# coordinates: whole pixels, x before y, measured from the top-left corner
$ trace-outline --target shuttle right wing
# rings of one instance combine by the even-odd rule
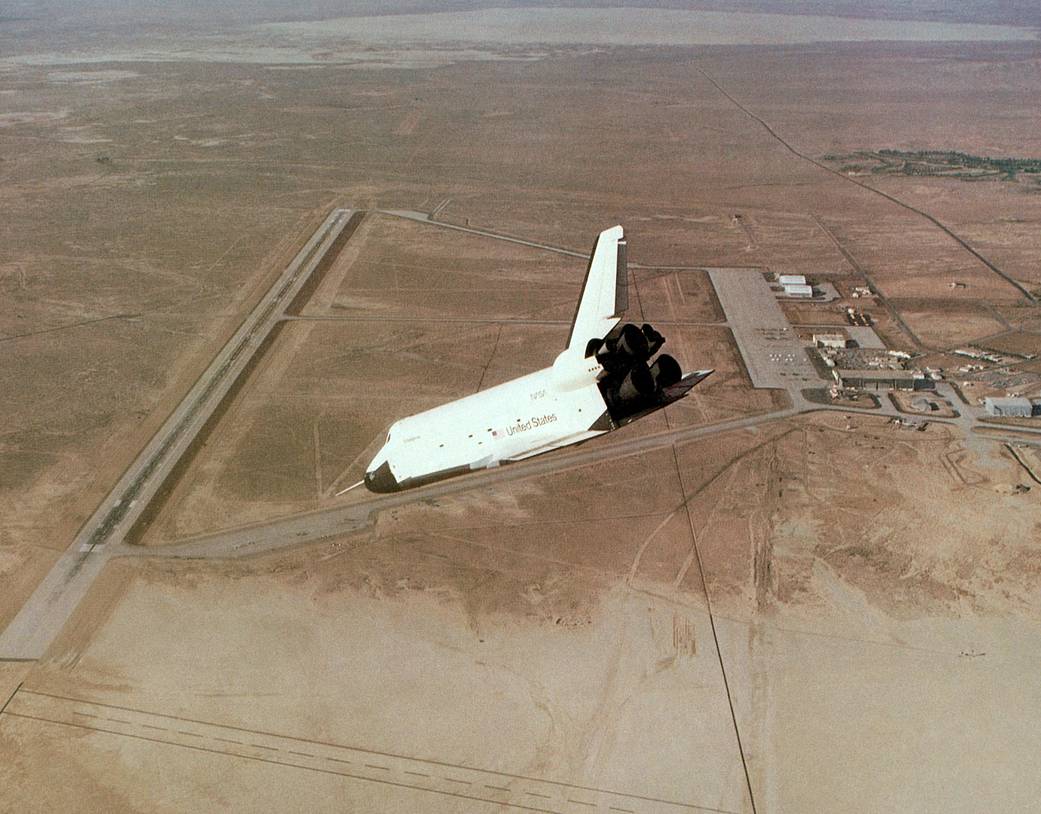
[[[581,296],[572,325],[566,348],[584,354],[590,340],[603,338],[617,323],[628,306],[627,289],[626,244],[621,226],[615,226],[600,233],[593,250],[588,266]]]

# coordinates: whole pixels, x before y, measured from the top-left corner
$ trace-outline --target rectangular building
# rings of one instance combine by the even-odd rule
[[[888,370],[866,369],[864,370],[834,370],[833,375],[841,387],[857,389],[878,390],[935,390],[935,381],[920,371],[904,370]]]
[[[814,344],[818,347],[842,349],[848,347],[849,341],[845,336],[839,334],[814,334],[812,337]]]
[[[1031,417],[1034,413],[1034,405],[1031,400],[1024,397],[986,397],[984,401],[985,412],[989,415],[999,417]]]
[[[803,284],[784,284],[784,292],[786,296],[793,297],[809,298],[813,296],[813,290],[811,286]]]
[[[885,344],[877,334],[873,328],[868,326],[850,326],[845,329],[857,347],[868,349],[885,349]]]
[[[782,286],[795,285],[807,285],[805,275],[778,275],[777,280]]]

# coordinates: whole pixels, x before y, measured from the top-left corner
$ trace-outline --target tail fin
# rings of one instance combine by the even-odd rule
[[[600,233],[593,250],[587,270],[582,292],[566,345],[567,349],[584,351],[590,340],[602,338],[613,328],[628,307],[627,284],[627,247],[621,226],[615,226]]]

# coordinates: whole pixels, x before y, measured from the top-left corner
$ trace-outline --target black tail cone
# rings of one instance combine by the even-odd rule
[[[365,473],[364,482],[369,491],[377,493],[387,493],[400,491],[402,488],[391,471],[389,463],[385,461],[373,471]]]

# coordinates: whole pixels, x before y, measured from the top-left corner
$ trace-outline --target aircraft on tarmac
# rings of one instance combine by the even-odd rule
[[[367,468],[363,481],[370,491],[383,493],[403,490],[476,470],[520,460],[584,441],[611,431],[678,400],[714,371],[702,370],[683,375],[676,359],[663,353],[651,361],[666,339],[650,325],[619,324],[628,304],[627,289],[626,246],[621,225],[600,232],[591,257],[582,292],[565,349],[558,356],[552,366],[395,422],[390,428],[386,441]]]

